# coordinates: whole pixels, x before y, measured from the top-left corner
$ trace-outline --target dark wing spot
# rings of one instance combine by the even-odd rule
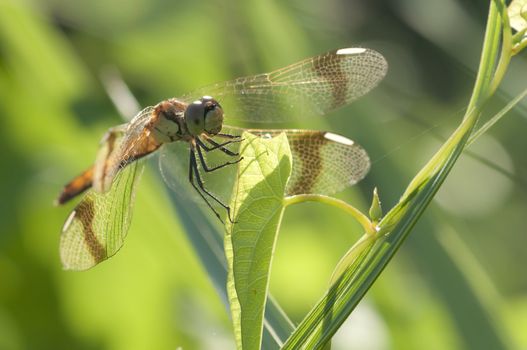
[[[345,104],[347,99],[348,84],[349,84],[348,78],[346,74],[343,70],[341,61],[345,59],[345,55],[337,55],[335,51],[318,58],[314,63],[314,69],[316,74],[324,78],[327,83],[331,84],[333,100],[333,107],[339,106]]]
[[[299,175],[291,178],[290,182],[287,187],[287,194],[291,195],[311,193],[322,171],[322,160],[320,152],[322,148],[328,141],[324,136],[325,132],[319,132],[307,133],[302,139],[297,139],[293,142],[290,141],[290,146],[292,150],[293,158],[293,164],[294,172]]]
[[[97,263],[103,260],[107,257],[105,247],[98,241],[93,229],[93,223],[95,212],[94,204],[92,200],[86,199],[80,203],[75,210],[77,216],[81,223],[83,227],[84,239],[91,256],[93,257],[95,262]]]

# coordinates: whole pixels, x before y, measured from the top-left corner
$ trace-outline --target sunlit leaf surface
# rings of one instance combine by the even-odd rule
[[[236,183],[231,205],[234,211],[234,223],[227,225],[227,234],[225,240],[225,248],[229,267],[228,290],[238,349],[259,349],[260,347],[267,288],[269,281],[269,273],[278,230],[283,213],[283,199],[287,182],[291,172],[291,154],[285,133],[271,139],[261,138],[244,132],[241,147],[243,158],[239,166],[239,175]]]

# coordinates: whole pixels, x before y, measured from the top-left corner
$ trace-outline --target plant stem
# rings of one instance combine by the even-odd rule
[[[331,197],[322,195],[312,194],[303,194],[299,195],[296,195],[284,198],[284,206],[288,206],[294,204],[305,202],[318,202],[331,205],[340,209],[346,212],[356,219],[356,221],[360,223],[366,233],[373,234],[377,232],[376,226],[371,222],[367,216],[357,209],[351,205],[341,200]]]

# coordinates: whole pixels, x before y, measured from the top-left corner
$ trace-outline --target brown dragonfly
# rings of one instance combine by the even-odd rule
[[[343,136],[328,132],[285,129],[243,129],[224,126],[224,120],[243,121],[255,123],[281,122],[323,114],[349,103],[367,93],[381,81],[387,72],[387,64],[381,53],[365,48],[344,48],[306,59],[273,72],[241,78],[204,87],[178,98],[172,98],[142,110],[128,123],[110,129],[103,138],[94,164],[66,185],[56,201],[61,205],[87,190],[87,192],[66,220],[61,234],[60,251],[64,268],[78,270],[88,269],[116,253],[122,245],[130,225],[135,187],[143,166],[138,160],[179,141],[188,145],[188,180],[194,189],[217,217],[222,220],[216,207],[224,209],[228,220],[232,220],[230,208],[204,185],[202,173],[211,173],[237,163],[242,158],[230,147],[240,141],[240,133],[245,130],[260,135],[273,135],[283,132],[287,135],[293,158],[293,170],[287,185],[287,195],[316,193],[330,195],[363,179],[370,167],[369,157],[362,147]],[[221,152],[228,160],[214,166],[209,165],[205,154]]]

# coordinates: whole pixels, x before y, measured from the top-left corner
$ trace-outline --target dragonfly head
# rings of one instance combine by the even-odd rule
[[[205,132],[211,135],[215,135],[221,131],[223,122],[223,110],[217,101],[208,96],[205,96],[200,99],[195,101],[189,105],[185,111],[185,121],[188,131],[193,135],[198,135]]]

